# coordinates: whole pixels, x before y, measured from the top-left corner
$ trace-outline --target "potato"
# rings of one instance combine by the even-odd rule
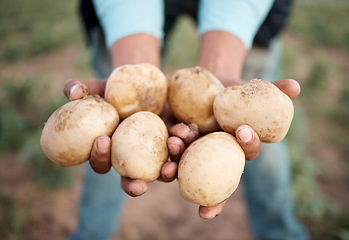
[[[213,132],[213,131],[221,129],[215,119],[213,112],[213,102],[216,95],[220,90],[224,88],[220,81],[212,74],[208,71],[201,67],[195,67],[193,68],[189,68],[181,69],[175,72],[170,80],[168,98],[170,107],[172,112],[177,119],[187,124],[195,123],[199,127],[199,131],[203,133]]]
[[[88,96],[81,99],[69,102],[58,109],[50,116],[43,129],[41,136],[40,143],[43,151],[49,159],[58,164],[66,167],[79,165],[89,159],[91,150],[94,142],[97,137],[104,135],[111,136],[119,123],[119,117],[115,108],[100,97],[96,95],[97,96]]]
[[[245,164],[245,156],[243,151],[237,141],[232,135],[225,132],[214,132],[206,135],[193,142],[184,152],[180,160],[178,170],[178,180],[180,193],[183,198],[189,202],[196,203],[202,206],[213,206],[219,204],[230,196],[236,189],[239,183]]]
[[[168,86],[166,77],[158,68],[150,64],[144,64],[124,65],[117,68],[111,73],[106,84],[105,93],[105,99],[116,108],[122,120],[136,112],[141,111],[149,111],[159,115],[162,111],[167,97],[167,90]]]
[[[112,137],[112,149],[111,156],[113,168],[122,176],[128,177],[134,179],[141,179],[150,182],[156,180],[160,175],[161,168],[168,159],[169,154],[167,144],[168,134],[167,127],[159,116],[151,112],[142,111],[134,114],[122,121]]]
[[[246,124],[254,129],[262,142],[270,143],[274,143],[282,140],[288,132],[294,113],[293,104],[290,98],[273,84],[264,80],[254,79],[241,86],[229,87],[221,91],[216,97],[214,103],[214,114],[219,124],[224,131],[234,134],[239,125]]]

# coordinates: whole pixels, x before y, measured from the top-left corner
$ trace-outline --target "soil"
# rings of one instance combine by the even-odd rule
[[[245,203],[243,199],[241,185],[227,202],[223,213],[212,220],[201,220],[198,215],[198,206],[187,202],[180,197],[177,181],[171,183],[155,182],[151,183],[149,190],[145,195],[135,198],[127,197],[118,233],[114,236],[113,240],[130,239],[174,240],[183,239],[233,239],[246,240],[253,239],[247,220]],[[67,235],[77,226],[77,210],[81,188],[83,171],[82,167],[77,168],[74,184],[69,187],[62,187],[53,191],[45,192],[40,191],[32,180],[30,167],[21,161],[16,154],[0,156],[0,163],[2,167],[0,171],[1,193],[11,197],[16,205],[16,215],[21,215],[25,218],[21,222],[22,231],[21,236],[28,240],[41,239],[59,240],[66,239]]]
[[[171,183],[155,182],[151,183],[149,190],[145,195],[137,198],[128,197],[126,202],[118,232],[113,239],[115,240],[128,239],[138,240],[143,239],[161,240],[172,239],[215,239],[219,240],[232,239],[246,240],[253,239],[246,214],[246,209],[241,185],[227,202],[223,213],[212,220],[202,220],[198,214],[198,206],[185,201],[180,197],[177,180]],[[43,239],[58,240],[64,239],[77,227],[77,212],[84,168],[78,167],[73,185],[68,187],[61,187],[52,191],[42,191],[35,185],[29,164],[22,161],[19,154],[0,155],[0,193],[5,196],[9,196],[15,205],[15,211],[12,215],[16,218],[16,224],[20,227],[20,232],[9,233],[14,239],[39,240]],[[2,80],[7,77],[20,78],[26,75],[33,76],[40,75],[52,80],[54,92],[53,94],[62,94],[62,86],[67,79],[76,76],[81,76],[81,69],[78,65],[85,50],[75,46],[71,46],[49,54],[13,65],[5,64],[0,65]],[[85,72],[83,76],[87,79],[93,75],[89,72]]]
[[[237,191],[229,198],[222,214],[212,220],[201,220],[198,215],[198,206],[187,202],[180,197],[177,182],[168,183],[156,182],[150,184],[149,192],[140,197],[127,199],[118,233],[114,236],[113,240],[130,239],[136,240],[145,239],[159,240],[174,239],[211,239],[220,240],[230,239],[249,240],[253,238],[247,217],[242,184],[238,187]],[[66,239],[67,235],[77,226],[77,210],[82,182],[83,168],[78,166],[74,183],[68,187],[61,187],[52,191],[42,191],[35,185],[29,165],[21,160],[18,154],[0,155],[0,193],[5,196],[9,196],[15,205],[13,213],[16,217],[14,229],[10,234],[11,239],[39,240],[44,239],[59,240]],[[75,46],[71,46],[29,61],[25,61],[15,65],[1,64],[0,70],[2,80],[7,76],[43,75],[52,80],[56,90],[56,94],[62,94],[62,87],[66,79],[76,76],[82,76],[87,79],[92,76],[90,71],[78,67],[85,50]],[[345,174],[335,160],[339,158],[338,151],[333,145],[329,147],[318,139],[311,144],[313,150],[322,161],[327,172],[332,176],[340,176],[332,181],[322,181],[323,187],[328,194],[339,195],[333,187],[343,180]],[[345,202],[349,199],[347,194],[339,197]],[[8,220],[0,218],[0,224]],[[337,58],[341,61],[342,55]]]

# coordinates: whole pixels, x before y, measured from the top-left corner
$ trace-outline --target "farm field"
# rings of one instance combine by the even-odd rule
[[[90,79],[94,77],[90,67],[89,54],[77,14],[77,1],[64,0],[52,2],[49,7],[43,0],[33,0],[29,3],[17,0],[0,0],[2,7],[0,12],[0,165],[0,239],[10,240],[25,239],[65,239],[77,225],[77,210],[84,171],[82,166],[67,169],[54,164],[45,157],[40,149],[39,138],[44,122],[53,111],[67,101],[62,92],[64,82],[71,78]],[[292,78],[298,80],[302,88],[301,94],[295,101],[295,116],[287,140],[291,156],[294,182],[293,189],[297,215],[308,228],[312,238],[316,240],[345,240],[349,239],[349,91],[349,24],[349,5],[347,1],[295,1],[293,11],[286,30],[281,34],[284,48],[281,78]],[[179,196],[178,185],[175,181],[169,184],[153,182],[148,193],[138,198],[128,197],[119,229],[113,240],[176,239],[254,239],[247,218],[242,184],[229,200],[222,215],[210,221],[200,220],[197,206],[186,202]],[[193,22],[185,16],[178,21],[169,43],[171,50],[164,56],[164,72],[169,75],[178,68],[194,66],[198,47],[196,31]]]

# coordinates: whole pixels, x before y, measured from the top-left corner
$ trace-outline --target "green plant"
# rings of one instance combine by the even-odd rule
[[[21,156],[24,161],[29,161],[31,165],[34,180],[40,189],[44,190],[48,190],[56,187],[64,185],[68,186],[73,183],[72,171],[73,172],[75,168],[65,168],[61,166],[54,163],[46,157],[41,148],[40,145],[41,128],[38,129],[30,133],[25,142],[21,150]]]
[[[320,91],[325,89],[328,87],[330,78],[334,71],[332,70],[333,66],[329,63],[329,59],[327,58],[318,58],[313,62],[307,77],[305,91],[309,90],[309,95],[311,90],[312,94],[316,91]]]
[[[168,35],[164,49],[163,65],[165,70],[171,71],[181,69],[179,68],[191,67],[195,66],[199,47],[198,36],[195,25],[194,21],[188,16],[185,15],[178,18],[173,29]]]
[[[2,192],[0,192],[0,239],[6,240],[17,239],[19,239],[16,237],[20,234],[22,227],[23,221],[23,217],[20,213],[16,207],[15,200],[11,197],[9,195],[5,194]]]
[[[63,96],[52,98],[41,93],[48,92],[50,88],[44,81],[36,78],[35,83],[32,77],[26,77],[22,79],[9,78],[4,81],[3,86],[3,90],[0,95],[0,152],[12,152],[16,151],[20,152],[24,161],[29,161],[33,172],[34,179],[41,189],[46,189],[59,186],[65,184],[70,184],[72,179],[70,170],[57,165],[50,161],[43,153],[39,144],[40,140],[41,131],[44,123],[48,118],[52,112],[62,105],[67,101]]]
[[[2,0],[0,12],[0,41],[0,61],[6,61],[13,62],[39,55],[66,45],[81,39],[81,34],[79,32],[79,22],[77,18],[77,1],[61,0],[63,1],[54,1],[49,4],[41,0],[22,1],[20,0]]]
[[[293,187],[296,204],[296,213],[307,225],[312,238],[317,239],[348,239],[348,213],[342,199],[336,197],[341,191],[345,197],[349,188],[349,178],[344,176],[337,176],[326,168],[332,164],[340,164],[341,168],[349,170],[348,157],[349,149],[347,145],[349,132],[347,126],[349,118],[349,85],[347,81],[347,75],[344,51],[349,51],[347,37],[348,28],[342,24],[347,19],[348,15],[343,13],[348,11],[349,4],[328,2],[296,1],[288,32],[294,35],[286,37],[282,74],[284,78],[292,77],[296,79],[301,83],[302,91],[296,102],[295,108],[296,114],[288,136],[288,141],[292,162],[294,181]],[[329,156],[315,156],[314,150],[318,146],[326,146],[335,151],[333,162],[329,162]],[[335,182],[342,185],[332,187],[337,189],[333,195],[324,189]]]
[[[329,46],[339,48],[349,53],[349,43],[348,39],[349,33],[349,25],[344,23],[349,22],[349,15],[347,14],[349,10],[349,6],[348,2],[332,1],[295,1],[291,17],[289,22],[288,29],[298,35],[312,44]]]
[[[296,203],[296,211],[297,215],[304,219],[320,220],[323,216],[325,211],[325,202],[317,179],[321,170],[321,165],[319,165],[317,159],[315,159],[308,150],[307,129],[307,121],[305,113],[301,110],[299,105],[296,105],[296,110],[292,125],[287,136],[287,142],[290,154],[292,164],[293,180],[294,178],[293,187],[294,196]]]

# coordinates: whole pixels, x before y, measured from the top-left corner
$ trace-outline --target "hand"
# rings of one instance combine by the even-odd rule
[[[168,145],[170,156],[173,161],[165,163],[161,171],[161,175],[160,180],[167,182],[174,180],[177,176],[178,162],[186,147],[192,142],[200,136],[195,125],[188,126],[184,124],[179,124],[173,125],[174,119],[170,113],[168,106],[166,104],[162,116],[169,128],[169,131],[172,136],[168,139]],[[90,164],[94,171],[102,174],[107,172],[111,169],[110,155],[111,141],[109,137],[105,136],[101,136],[95,140],[91,154]],[[260,149],[260,141],[257,135],[253,129],[246,125],[240,125],[236,131],[236,138],[244,151],[247,160],[253,160],[258,156]],[[124,191],[131,196],[139,196],[145,193],[148,189],[148,184],[142,180],[133,180],[122,176],[121,185]],[[292,99],[298,96],[300,92],[300,86],[297,81],[290,79],[274,81],[273,83]],[[77,80],[68,80],[64,87],[64,92],[69,99],[73,100],[82,98],[84,93],[84,88],[82,83]],[[218,215],[223,211],[225,201],[216,206],[210,207],[199,206],[199,214],[201,218],[210,219]],[[98,94],[103,96],[106,80],[93,80],[84,82],[90,94]],[[234,84],[243,84],[242,80]]]
[[[197,127],[194,125],[176,124],[168,128],[171,136],[168,140],[168,144],[170,155],[172,161],[165,164],[162,169],[161,174],[161,180],[168,182],[173,180],[177,177],[178,163],[181,156],[188,145],[199,137],[199,133]],[[242,125],[237,128],[235,136],[244,151],[247,160],[253,160],[259,155],[260,147],[260,141],[258,136],[253,129],[246,125]],[[292,99],[298,96],[300,92],[300,86],[297,81],[290,79],[275,81],[274,84]],[[225,201],[215,206],[209,207],[199,206],[199,216],[204,219],[211,219],[222,213],[226,201]],[[140,190],[139,195],[145,193],[147,189],[146,183],[128,179],[125,180],[123,188],[125,192],[134,193],[136,189]],[[173,119],[166,105],[162,117],[166,116],[168,118],[167,123],[173,123]],[[240,85],[245,82],[240,81]],[[142,189],[138,188],[142,185]]]
[[[259,138],[253,129],[246,125],[242,125],[237,128],[236,133],[236,138],[239,143],[243,149],[247,160],[252,160],[256,158],[259,154],[260,148],[260,142]],[[275,81],[272,83],[278,87],[278,88],[292,99],[296,98],[299,94],[301,90],[299,83],[295,80],[291,79],[287,79]],[[226,202],[226,200],[221,203],[215,206],[210,207],[206,207],[200,206],[199,209],[199,214],[201,218],[206,219],[211,219],[215,217],[221,213]],[[244,84],[247,81],[232,81],[227,80],[223,82],[225,86],[240,85]]]
[[[179,124],[176,126],[172,127],[175,123],[175,119],[171,113],[168,104],[166,104],[162,113],[161,116],[173,136],[169,138],[168,142],[169,152],[171,159],[175,159],[171,162],[166,162],[162,168],[160,180],[167,182],[173,181],[177,177],[178,161],[186,146],[187,146],[199,136],[197,127],[193,126],[188,126],[184,124]],[[111,139],[107,136],[100,136],[95,141],[93,145],[89,162],[92,168],[96,173],[103,174],[107,173],[111,168]],[[76,100],[81,98],[87,94],[97,94],[103,97],[107,79],[84,81],[83,84],[80,80],[72,79],[66,82],[64,86],[64,94],[71,100]],[[121,179],[121,188],[129,195],[135,197],[144,194],[148,189],[148,183],[142,180],[133,180],[129,178],[123,177]]]

